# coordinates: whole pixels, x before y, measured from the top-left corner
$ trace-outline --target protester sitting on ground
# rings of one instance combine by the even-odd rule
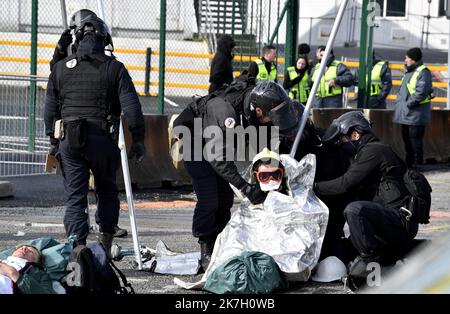
[[[277,191],[284,194],[289,195],[288,190],[286,182],[285,171],[284,167],[280,161],[280,157],[277,153],[264,148],[262,152],[258,153],[254,158],[252,164],[252,173],[253,171],[252,179],[253,183],[258,183],[262,191],[266,192],[273,191]]]
[[[29,245],[19,245],[16,249],[6,260],[0,260],[0,294],[56,294],[52,287],[52,281],[48,274],[43,270],[44,258],[41,252],[36,247]]]

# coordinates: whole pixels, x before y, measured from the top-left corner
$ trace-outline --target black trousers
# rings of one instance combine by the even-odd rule
[[[326,197],[320,196],[320,199],[329,207],[329,216],[326,231],[322,245],[321,254],[319,260],[323,259],[330,256],[335,256],[337,257],[346,264],[353,260],[358,254],[349,239],[345,238],[344,232],[345,218],[343,213],[346,206],[350,201],[343,197]]]
[[[425,132],[425,126],[419,126],[401,125],[402,131],[402,136],[405,148],[406,154],[405,161],[408,167],[410,167],[423,164],[423,139]]]
[[[371,96],[369,102],[368,106],[365,108],[372,109],[386,109],[386,102],[384,99],[379,101],[378,96]]]
[[[96,220],[101,232],[114,234],[114,227],[118,224],[119,210],[119,206],[118,191],[116,185],[116,172],[120,164],[120,151],[117,145],[108,136],[94,135],[88,135],[85,147],[81,149],[75,150],[70,147],[67,139],[63,139],[59,145],[59,149],[65,194],[65,209],[64,223],[67,236],[77,234],[77,244],[84,244],[89,232],[87,208],[88,208],[88,203],[89,169],[93,174],[95,182],[95,191],[97,203]]]
[[[377,203],[365,201],[357,201],[349,204],[344,211],[344,215],[349,226],[351,239],[354,246],[363,258],[381,258],[384,252],[388,251],[393,247],[400,247],[408,245],[416,236],[418,229],[418,224],[413,222],[406,222],[399,210],[395,209],[388,209]]]
[[[194,190],[198,200],[194,212],[192,228],[194,238],[198,237],[200,241],[209,239],[214,240],[217,235],[221,232],[228,222],[231,216],[230,211],[233,204],[234,194],[228,182],[218,175],[207,161],[185,161],[184,164],[187,171],[191,177]]]

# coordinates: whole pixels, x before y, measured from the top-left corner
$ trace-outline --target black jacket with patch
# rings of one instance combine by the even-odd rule
[[[340,195],[348,193],[356,196],[359,200],[372,201],[376,202],[387,208],[398,208],[405,205],[408,199],[409,195],[403,181],[403,176],[406,170],[404,164],[394,152],[390,146],[382,143],[374,135],[369,133],[362,136],[361,141],[356,154],[348,170],[341,176],[332,180],[319,182],[315,184],[315,189],[318,194],[326,196]]]

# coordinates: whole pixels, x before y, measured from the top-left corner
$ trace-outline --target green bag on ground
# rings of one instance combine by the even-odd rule
[[[54,239],[49,237],[45,237],[31,240],[23,243],[18,243],[19,245],[24,244],[30,245],[34,246],[41,251],[44,257],[45,261],[45,270],[52,280],[58,281],[65,275],[67,266],[68,260],[73,248],[73,242],[76,240],[75,236],[70,236],[65,244],[60,243]],[[16,247],[12,247],[0,252],[0,260],[5,259],[9,256],[15,251]]]
[[[268,294],[278,289],[287,288],[287,283],[281,271],[273,258],[265,253],[259,252],[252,252],[248,251],[230,259],[213,271],[208,277],[204,286],[204,290],[218,294],[234,293],[235,294]]]

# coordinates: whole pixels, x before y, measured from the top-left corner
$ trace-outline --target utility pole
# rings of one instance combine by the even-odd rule
[[[30,91],[29,102],[28,125],[28,151],[33,152],[35,148],[35,119],[36,97],[37,83],[36,85],[37,63],[37,51],[38,17],[38,0],[32,0],[31,7],[32,10],[31,15],[31,53],[30,57],[31,61],[30,66]]]
[[[297,50],[298,33],[299,15],[299,0],[290,0],[290,2],[288,5],[286,25],[286,36],[285,59],[285,67],[290,66],[294,64],[296,60]]]
[[[165,92],[164,88],[165,82],[165,56],[166,34],[166,0],[160,0],[160,43],[159,60],[158,91],[158,95],[157,110],[160,115],[164,114],[164,100],[165,96],[164,92]]]
[[[360,43],[359,60],[358,83],[358,96],[357,107],[363,109],[367,90],[366,87],[366,74],[367,76],[366,67],[366,63],[367,58],[366,51],[367,45],[368,25],[367,21],[368,13],[368,6],[369,0],[362,0],[361,26]]]
[[[448,60],[447,65],[448,69],[447,80],[447,109],[450,109],[450,0],[446,0],[445,5],[445,11],[449,26],[448,43],[449,47],[448,52]]]
[[[375,22],[376,4],[375,0],[369,0],[368,9],[368,24],[369,28],[368,31],[367,56],[366,55],[367,62],[366,67],[367,65],[367,72],[366,79],[367,77],[366,88],[366,94],[365,101],[366,107],[370,103],[371,87],[371,76],[372,72],[373,54],[373,38],[374,28],[377,26]]]

